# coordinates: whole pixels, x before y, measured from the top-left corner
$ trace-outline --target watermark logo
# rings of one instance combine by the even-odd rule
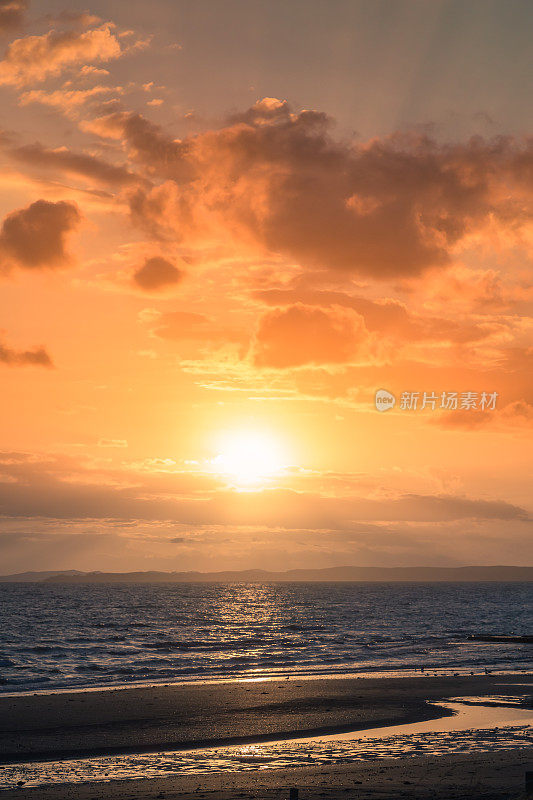
[[[396,400],[395,396],[387,390],[381,389],[376,391],[375,396],[375,404],[376,408],[379,412],[383,412],[391,409],[395,406]]]
[[[422,410],[443,410],[454,411],[458,410],[469,411],[473,410],[488,411],[495,411],[498,396],[498,392],[477,392],[471,391],[459,392],[455,391],[433,392],[404,391],[400,393],[399,410],[415,411]],[[392,409],[396,403],[396,398],[392,393],[384,389],[378,389],[375,394],[375,407],[380,412]]]

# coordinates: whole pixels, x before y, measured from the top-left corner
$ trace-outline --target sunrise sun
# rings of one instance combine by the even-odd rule
[[[284,465],[283,450],[280,444],[267,433],[253,430],[229,431],[220,437],[220,451],[212,462],[214,469],[223,474],[239,485],[256,484],[270,477],[281,470]]]

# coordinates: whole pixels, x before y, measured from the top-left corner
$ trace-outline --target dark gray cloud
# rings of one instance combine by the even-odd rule
[[[314,111],[293,112],[289,105],[268,97],[221,128],[177,141],[137,113],[117,111],[94,120],[93,130],[104,136],[121,137],[128,152],[151,177],[159,179],[161,185],[133,192],[130,200],[133,219],[154,234],[188,244],[207,239],[238,246],[254,244],[264,252],[275,253],[311,269],[328,269],[385,279],[418,275],[429,268],[449,265],[456,245],[492,220],[511,230],[526,221],[531,193],[533,142],[502,138],[492,141],[473,139],[463,144],[441,144],[422,134],[393,135],[361,144],[338,141],[331,134],[332,120],[322,113]],[[510,187],[525,200],[523,206],[509,199]]]
[[[39,143],[14,148],[9,151],[9,155],[18,162],[29,166],[54,171],[55,174],[80,175],[106,185],[127,186],[142,183],[142,179],[131,172],[124,166],[114,165],[98,157],[82,153],[71,151],[66,148],[55,149],[47,148]]]
[[[153,292],[173,286],[177,285],[183,279],[184,275],[183,271],[179,269],[171,262],[167,259],[158,256],[146,259],[144,265],[135,271],[133,275],[133,279],[136,285],[148,292]]]
[[[0,363],[10,366],[41,366],[51,368],[53,365],[52,359],[44,347],[38,347],[28,350],[16,350],[5,345],[0,342]]]
[[[75,204],[63,201],[55,202],[39,200],[25,208],[13,211],[5,217],[0,232],[0,264],[4,269],[14,265],[27,269],[57,268],[66,266],[72,261],[66,249],[67,236],[81,223],[81,215]]]
[[[19,28],[23,25],[28,5],[27,0],[0,0],[0,33],[10,32]]]

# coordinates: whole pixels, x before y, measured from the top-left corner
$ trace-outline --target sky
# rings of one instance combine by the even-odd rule
[[[0,0],[0,182],[0,383],[0,573],[57,569],[121,571],[367,566],[533,564],[531,527],[533,190],[531,3],[499,0],[224,0],[82,3]],[[375,403],[379,389],[393,396],[387,407]]]

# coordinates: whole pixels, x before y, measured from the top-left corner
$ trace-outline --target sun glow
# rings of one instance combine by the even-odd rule
[[[247,431],[235,431],[225,434],[222,438],[220,452],[212,461],[215,470],[226,475],[239,485],[245,485],[261,483],[275,474],[281,471],[284,465],[282,448],[272,437],[263,432],[245,430]]]

